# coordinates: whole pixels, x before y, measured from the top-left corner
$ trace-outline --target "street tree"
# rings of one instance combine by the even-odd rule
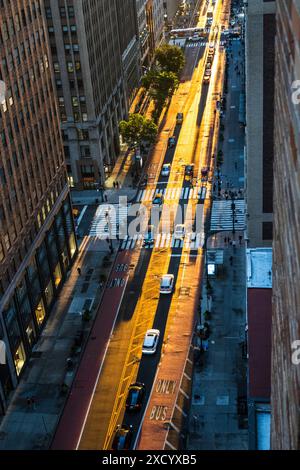
[[[153,100],[155,104],[155,109],[153,113],[154,120],[157,122],[159,117],[166,102],[172,95],[179,84],[179,80],[176,74],[172,72],[160,71],[152,71],[144,77],[143,82],[143,86],[147,88],[149,92],[149,95]]]
[[[154,143],[157,135],[158,129],[155,123],[152,119],[146,119],[143,115],[139,114],[130,114],[127,121],[121,121],[119,125],[120,133],[124,141],[131,147],[135,145],[140,145],[144,142],[149,144]]]
[[[179,76],[185,64],[185,59],[183,51],[180,47],[167,44],[164,44],[157,49],[155,53],[155,59],[161,70],[168,72],[172,72]]]

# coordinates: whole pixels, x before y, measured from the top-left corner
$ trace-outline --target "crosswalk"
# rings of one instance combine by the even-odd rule
[[[152,201],[156,195],[161,194],[163,195],[165,200],[183,200],[196,199],[198,198],[198,194],[200,187],[197,187],[191,188],[171,188],[143,190],[140,190],[137,196],[137,202],[141,202]]]
[[[128,212],[128,208],[132,205],[120,205],[116,204],[112,205],[104,205],[99,206],[93,218],[89,232],[89,237],[97,237],[105,239],[109,236],[111,238],[116,238],[117,230],[122,224],[127,224]],[[108,212],[108,217],[105,216]]]
[[[175,248],[181,248],[193,250],[198,249],[203,247],[204,241],[204,233],[191,234],[183,239],[179,239],[175,238],[173,234],[159,233],[156,237],[152,244],[149,244],[144,247],[147,249],[152,249]],[[142,248],[143,244],[144,238],[142,234],[137,234],[132,237],[127,236],[121,243],[121,250],[132,250],[136,248]]]
[[[222,200],[220,201],[214,201],[213,203],[211,219],[211,231],[233,230],[233,219],[232,200]],[[244,199],[234,200],[235,208],[235,221],[234,226],[236,231],[241,231],[245,230],[245,203]]]
[[[203,42],[198,41],[194,41],[192,42],[186,42],[186,43],[185,47],[189,48],[204,47],[205,47],[210,44],[207,41]],[[226,41],[220,41],[219,45],[222,46],[226,45]]]

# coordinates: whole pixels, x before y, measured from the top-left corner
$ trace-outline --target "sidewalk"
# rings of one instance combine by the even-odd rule
[[[81,191],[71,190],[72,203],[75,205],[97,205],[106,203],[101,197],[101,192],[94,190],[87,190]],[[112,204],[118,204],[120,196],[124,197],[126,196],[129,203],[137,195],[138,189],[134,189],[126,187],[119,189],[110,189],[103,191],[103,196],[107,195],[107,203]]]
[[[209,280],[212,287],[211,317],[209,321],[211,332],[208,343],[208,350],[202,353],[199,351],[194,369],[193,384],[193,393],[190,414],[189,438],[187,448],[189,450],[248,450],[248,431],[239,428],[237,408],[240,383],[240,366],[242,355],[241,343],[244,341],[246,294],[245,285],[246,281],[245,266],[245,245],[240,246],[238,241],[236,248],[229,246],[224,246],[224,236],[232,236],[232,234],[223,232],[214,237],[214,241],[208,244],[208,248],[224,248],[224,265],[216,278]],[[206,286],[204,285],[202,296],[202,322],[207,305],[206,300]],[[233,267],[229,263],[230,256],[233,256]],[[237,241],[239,233],[235,233]]]
[[[21,450],[44,449],[48,448],[67,397],[69,388],[74,378],[80,360],[81,354],[93,324],[99,303],[104,291],[105,280],[108,276],[117,253],[109,256],[107,246],[104,251],[86,237],[82,242],[78,258],[52,311],[51,315],[39,340],[35,347],[28,365],[15,392],[7,412],[0,426],[0,450]],[[89,321],[82,321],[82,312],[89,308],[91,316]],[[35,397],[35,406],[28,406],[27,397]],[[80,265],[81,275],[76,270]]]
[[[198,351],[195,362],[193,381],[193,392],[190,415],[189,435],[187,449],[192,450],[248,450],[248,430],[241,429],[238,411],[239,400],[242,396],[245,385],[243,350],[242,346],[245,336],[246,286],[245,245],[243,239],[243,232],[232,233],[223,231],[210,236],[207,243],[207,249],[223,249],[224,261],[217,277],[209,279],[213,294],[207,296],[205,279],[203,283],[201,307],[202,326],[206,320],[209,324],[210,335],[208,340],[202,340],[202,347],[208,350],[201,352],[201,339],[197,338]],[[222,149],[224,153],[224,162],[221,168],[221,195],[218,197],[217,178],[215,178],[214,199],[224,199],[226,190],[236,191],[238,198],[243,198],[244,174],[244,130],[239,124],[239,111],[240,95],[244,92],[242,72],[238,73],[237,63],[240,71],[243,58],[240,41],[232,41],[231,49],[229,54],[228,89],[226,96],[226,107],[222,121],[224,125]],[[224,240],[229,238],[235,241],[236,247]],[[211,312],[210,317],[205,318],[206,309]]]

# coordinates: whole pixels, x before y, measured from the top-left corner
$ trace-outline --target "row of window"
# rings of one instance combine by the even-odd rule
[[[74,18],[75,15],[74,6],[71,5],[66,8],[62,6],[60,8],[60,17],[62,18],[66,18],[67,16],[70,18]],[[52,14],[51,7],[47,7],[45,8],[46,18],[48,19],[52,19]]]
[[[3,318],[9,340],[9,347],[15,367],[16,375],[20,374],[44,323],[53,303],[56,294],[77,250],[70,205],[68,199],[56,218],[54,223],[30,263],[22,280],[15,291],[15,295],[3,313]]]
[[[16,34],[18,32],[23,28],[29,25],[36,17],[41,15],[41,11],[40,2],[37,0],[35,1],[28,2],[27,9],[22,8],[19,13],[17,13],[13,16],[9,17],[7,21],[4,19],[1,23],[0,46],[2,42],[3,42],[13,38]]]

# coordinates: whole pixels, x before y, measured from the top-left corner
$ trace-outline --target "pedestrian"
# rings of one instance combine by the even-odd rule
[[[117,190],[119,188],[119,184],[117,180],[116,183],[115,182],[116,185]]]
[[[116,182],[114,180],[113,184],[114,190],[116,187]]]
[[[239,242],[240,246],[242,242],[242,237],[243,239],[242,235],[239,235]]]
[[[109,201],[108,200],[108,198],[106,194],[105,193],[104,198],[105,202]]]
[[[28,396],[26,400],[28,409],[31,409],[32,405],[31,398],[29,397]]]
[[[81,268],[79,267],[77,267],[77,271],[79,276],[81,275]]]
[[[227,237],[224,237],[224,243],[226,246],[227,241]]]

